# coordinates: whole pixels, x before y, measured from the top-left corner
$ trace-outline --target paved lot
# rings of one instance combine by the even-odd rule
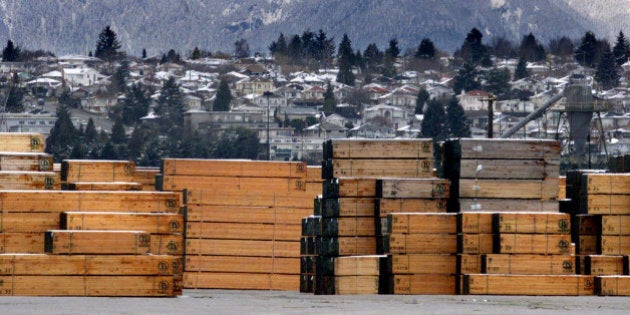
[[[183,296],[175,298],[76,298],[72,297],[60,298],[38,297],[0,297],[0,314],[180,314],[184,315],[201,314],[373,314],[524,314],[628,314],[630,307],[630,298],[616,297],[568,297],[486,296],[399,296],[377,295],[349,296],[317,296],[293,292],[261,291],[189,290],[185,290]]]

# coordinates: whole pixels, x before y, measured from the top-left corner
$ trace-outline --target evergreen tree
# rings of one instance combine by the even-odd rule
[[[146,59],[147,57],[147,53],[145,48],[142,49],[141,57],[142,59]]]
[[[527,61],[540,61],[545,59],[545,51],[544,47],[540,44],[532,33],[528,33],[530,34],[523,36],[519,49],[519,56]]]
[[[271,43],[268,48],[270,52],[273,56],[283,55],[284,56],[288,55],[288,46],[285,37],[283,33],[280,33],[280,34],[277,40]]]
[[[621,30],[617,37],[615,45],[612,52],[615,58],[616,63],[619,65],[626,63],[630,57],[630,44]]]
[[[593,67],[597,64],[597,57],[598,43],[594,33],[588,30],[582,38],[580,43],[574,54],[575,60],[580,64],[584,66]]]
[[[126,91],[123,106],[121,113],[122,122],[127,126],[131,126],[140,122],[140,118],[146,116],[151,103],[151,99],[147,92],[138,84],[134,84]]]
[[[126,85],[130,74],[129,63],[127,60],[122,60],[119,65],[116,69],[111,81],[110,87],[109,87],[108,91],[113,94],[121,93],[125,93],[127,89]]]
[[[196,45],[191,55],[191,59],[193,60],[197,60],[197,59],[201,58],[201,52],[197,46]]]
[[[167,135],[175,139],[180,139],[183,131],[183,114],[185,110],[184,105],[184,96],[176,82],[174,77],[170,77],[163,85],[155,109],[155,113],[159,116],[158,121],[159,130],[162,134]]]
[[[21,49],[18,46],[14,45],[13,41],[8,39],[6,47],[3,49],[2,56],[2,61],[7,62],[14,62],[19,60],[20,58]]]
[[[453,89],[456,94],[458,94],[462,91],[469,91],[481,88],[481,85],[478,79],[479,74],[474,65],[467,63],[458,70],[458,74],[454,77]]]
[[[470,122],[466,116],[465,112],[463,108],[459,103],[456,97],[452,97],[447,106],[446,113],[446,120],[447,132],[449,137],[471,137]]]
[[[386,56],[388,56],[393,60],[394,60],[399,57],[400,51],[400,49],[398,47],[398,40],[395,38],[389,40],[389,47],[387,48],[385,52]]]
[[[127,140],[125,130],[122,122],[121,119],[116,119],[114,122],[111,133],[111,142],[114,144],[122,144],[127,142]]]
[[[430,96],[428,92],[424,89],[420,89],[417,96],[416,104],[414,112],[415,115],[423,114],[424,108],[425,103],[430,99]]]
[[[331,113],[335,112],[336,106],[336,100],[334,95],[333,88],[330,82],[329,81],[324,96],[323,111],[327,113]]]
[[[87,144],[92,143],[97,140],[97,136],[98,136],[93,119],[90,117],[88,121],[87,125],[83,134],[84,134],[84,142]]]
[[[256,131],[241,127],[231,127],[221,135],[212,153],[212,158],[236,158],[257,159],[258,157],[261,146]]]
[[[118,50],[120,49],[121,45],[116,33],[107,25],[101,32],[98,37],[95,53],[95,57],[100,58],[107,61],[115,60],[119,53]]]
[[[316,37],[316,42],[317,52],[316,59],[323,62],[327,65],[334,57],[336,46],[335,48],[334,38],[327,38],[327,35],[320,29],[318,34]]]
[[[221,80],[217,92],[213,105],[213,111],[229,111],[231,102],[233,97],[232,97],[228,83],[226,80]]]
[[[423,137],[429,137],[435,140],[443,140],[445,136],[445,132],[444,127],[446,116],[443,105],[437,100],[433,99],[428,102],[426,111],[424,112],[424,116],[423,120],[421,124],[421,133]]]
[[[548,47],[550,53],[554,55],[559,56],[564,61],[573,55],[575,51],[574,45],[572,40],[565,36],[564,36],[550,40]]]
[[[424,59],[432,59],[435,57],[436,51],[434,44],[431,40],[427,38],[423,38],[420,43],[418,47],[414,56],[415,58]]]
[[[462,46],[458,52],[455,54],[466,62],[475,65],[486,63],[489,58],[487,47],[483,45],[482,41],[483,35],[477,28],[473,28],[468,34]]]
[[[485,83],[483,87],[485,89],[492,94],[501,96],[509,92],[510,88],[509,82],[511,77],[509,70],[504,68],[504,69],[493,68],[485,73],[484,78]]]
[[[516,50],[512,42],[506,38],[502,36],[492,38],[491,45],[492,53],[498,58],[506,59],[513,58],[517,55]]]
[[[520,57],[518,61],[515,71],[514,76],[514,80],[517,80],[528,77],[529,75],[527,68],[527,65],[524,58]]]
[[[606,50],[602,55],[596,71],[595,79],[601,84],[602,88],[606,90],[611,89],[619,85],[620,76],[618,70],[618,66],[615,60],[615,56],[613,54],[610,50]]]
[[[354,52],[352,48],[350,39],[348,37],[346,33],[344,35],[338,49],[338,63],[339,71],[336,78],[337,82],[352,86],[354,86],[355,82],[355,77],[352,68],[354,60]]]
[[[6,102],[5,110],[12,113],[19,113],[24,111],[23,99],[24,97],[24,89],[16,86],[11,86],[13,87],[9,87],[9,93]]]
[[[129,139],[127,143],[128,153],[129,158],[137,163],[139,163],[141,155],[145,150],[144,148],[147,141],[145,136],[146,132],[146,128],[142,125],[136,125],[133,130]]]
[[[99,157],[100,159],[105,160],[117,160],[118,158],[118,154],[112,141],[107,141],[104,146]]]
[[[55,162],[59,163],[64,159],[68,159],[74,147],[77,143],[78,139],[78,132],[72,122],[70,113],[68,108],[62,105],[57,108],[57,119],[46,140],[45,151],[48,153],[53,155]]]
[[[287,50],[287,54],[289,58],[293,63],[297,63],[301,62],[302,53],[303,49],[302,42],[300,36],[296,35],[294,35],[288,45]]]
[[[244,58],[249,57],[250,53],[250,50],[249,45],[246,39],[241,38],[234,43],[234,56],[237,58]]]
[[[363,57],[365,61],[367,72],[374,72],[379,64],[381,64],[383,59],[383,53],[380,51],[375,43],[372,43],[368,45],[363,54]]]

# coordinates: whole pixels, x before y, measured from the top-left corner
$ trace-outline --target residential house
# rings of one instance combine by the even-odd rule
[[[408,115],[406,111],[399,108],[399,107],[384,104],[380,104],[368,108],[364,110],[364,121],[367,122],[377,119],[382,121],[387,124],[391,124],[393,126],[394,130],[400,127],[408,124]]]
[[[261,95],[266,92],[270,92],[274,89],[274,85],[273,81],[265,79],[257,79],[259,78],[251,79],[247,79],[236,82],[235,87],[235,91],[240,95],[248,95],[250,94]]]
[[[100,73],[93,68],[85,67],[78,68],[63,68],[63,75],[65,82],[69,85],[74,87],[79,86],[84,86],[82,87],[90,86],[105,78],[105,76]]]
[[[465,111],[479,111],[483,109],[487,111],[487,101],[482,100],[488,98],[489,94],[488,92],[480,90],[473,90],[468,92],[462,92],[458,97],[459,102]]]

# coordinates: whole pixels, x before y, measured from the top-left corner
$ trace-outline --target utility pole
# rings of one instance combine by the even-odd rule
[[[271,92],[267,91],[263,93],[263,96],[267,98],[267,107],[268,105],[267,112],[267,129],[266,133],[267,139],[267,160],[271,160],[270,138],[270,97],[274,94]]]
[[[493,138],[493,123],[494,117],[493,104],[497,99],[495,95],[489,94],[488,97],[478,99],[481,101],[487,101],[488,103],[488,119],[487,134],[487,138]]]

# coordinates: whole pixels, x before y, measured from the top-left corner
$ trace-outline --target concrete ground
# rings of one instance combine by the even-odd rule
[[[343,296],[318,296],[293,292],[269,291],[189,290],[185,290],[182,296],[174,298],[93,298],[71,297],[0,297],[0,314],[167,314],[180,314],[184,315],[203,314],[365,314],[511,314],[628,314],[630,307],[630,298],[620,297],[540,297],[518,296],[405,296],[379,295]]]

